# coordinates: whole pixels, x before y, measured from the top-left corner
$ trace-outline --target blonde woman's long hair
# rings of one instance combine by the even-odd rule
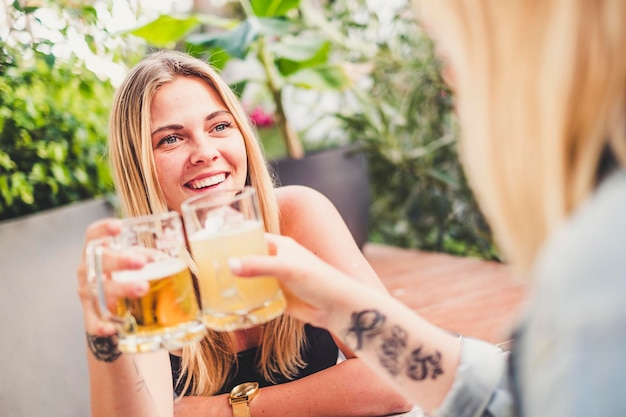
[[[540,247],[593,191],[597,184],[602,155],[608,153],[623,167],[626,163],[626,0],[417,0],[418,10],[440,46],[443,59],[449,61],[456,80],[455,90],[461,125],[460,154],[474,192],[493,229],[500,248],[507,259],[527,276]]]
[[[109,123],[109,147],[114,179],[123,216],[135,216],[166,212],[168,208],[157,178],[153,156],[150,133],[150,107],[152,99],[160,87],[178,77],[195,77],[203,80],[215,90],[233,116],[242,134],[247,153],[249,184],[256,187],[267,232],[280,233],[279,212],[273,189],[273,183],[262,150],[246,115],[234,93],[209,64],[186,54],[174,51],[162,51],[151,54],[132,69],[116,93]],[[181,377],[186,374],[183,390],[195,395],[213,395],[226,383],[230,367],[236,364],[236,349],[230,334],[210,331],[201,342],[183,349]],[[259,370],[268,381],[275,381],[278,375],[293,378],[301,367],[306,366],[301,355],[305,340],[303,323],[284,316],[263,326],[259,356]]]

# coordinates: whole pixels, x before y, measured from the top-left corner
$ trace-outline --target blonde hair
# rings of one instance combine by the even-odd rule
[[[132,69],[116,93],[109,123],[109,146],[114,179],[123,215],[132,216],[166,212],[168,208],[157,178],[152,151],[150,132],[150,107],[152,99],[159,88],[177,77],[195,77],[203,80],[215,90],[234,119],[243,137],[247,154],[249,183],[256,188],[267,231],[279,234],[279,211],[273,189],[273,183],[262,150],[246,115],[234,93],[209,64],[183,53],[174,51],[159,51],[148,56]],[[183,349],[181,375],[188,374],[183,387],[185,391],[189,388],[192,395],[213,395],[226,383],[229,370],[237,363],[236,349],[230,334],[210,331],[201,342]],[[292,379],[304,364],[302,353],[305,341],[303,323],[284,316],[262,326],[259,356],[259,370],[268,381],[275,381],[278,374]]]
[[[456,76],[457,83],[455,87],[462,129],[460,153],[472,187],[492,227],[503,254],[524,273],[530,269],[541,245],[592,192],[597,184],[602,155],[608,152],[622,167],[626,164],[626,3],[622,0],[487,0],[479,1],[457,0],[423,0],[418,2],[428,26],[434,33]]]

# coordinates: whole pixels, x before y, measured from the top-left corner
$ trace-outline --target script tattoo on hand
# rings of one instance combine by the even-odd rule
[[[89,348],[95,358],[101,361],[111,363],[118,359],[121,354],[118,348],[117,340],[117,336],[97,336],[87,333],[86,335]]]
[[[406,353],[408,346],[408,333],[397,324],[385,329],[385,316],[375,310],[366,310],[353,313],[351,317],[352,321],[351,325],[346,332],[346,341],[357,351],[363,349],[365,344],[378,338],[382,339],[378,346],[379,358],[381,364],[393,377],[403,373],[409,378],[418,381],[430,378],[435,379],[443,373],[441,362],[442,356],[438,350],[431,354],[424,351],[423,345]]]

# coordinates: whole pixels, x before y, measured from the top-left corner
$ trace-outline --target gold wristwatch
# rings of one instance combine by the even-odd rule
[[[258,394],[259,386],[258,382],[248,382],[235,386],[229,394],[229,402],[233,409],[233,417],[251,417],[249,405],[250,401]]]

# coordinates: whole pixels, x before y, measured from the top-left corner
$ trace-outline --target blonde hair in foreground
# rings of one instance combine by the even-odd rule
[[[523,272],[528,272],[541,245],[590,194],[597,184],[602,153],[610,152],[622,167],[626,165],[626,0],[422,0],[416,2],[428,28],[433,32],[444,56],[449,62],[456,76],[456,95],[462,130],[460,153],[472,187],[493,229],[503,254]]]
[[[179,52],[163,51],[150,55],[132,69],[118,90],[114,100],[109,125],[109,146],[114,179],[123,214],[127,217],[166,212],[168,208],[157,178],[153,157],[150,133],[150,107],[152,99],[159,87],[178,77],[196,77],[205,81],[216,91],[232,114],[243,136],[247,153],[249,181],[257,190],[267,231],[279,234],[279,215],[271,178],[261,149],[245,113],[233,92],[209,64]],[[230,335],[226,333],[209,331],[207,336],[199,343],[183,349],[181,375],[187,374],[185,389],[190,386],[192,395],[213,395],[225,384],[231,366],[236,363],[235,347]],[[303,364],[302,352],[305,342],[303,323],[284,316],[265,325],[262,330],[260,353],[260,371],[268,381],[274,381],[277,373],[292,379]]]

